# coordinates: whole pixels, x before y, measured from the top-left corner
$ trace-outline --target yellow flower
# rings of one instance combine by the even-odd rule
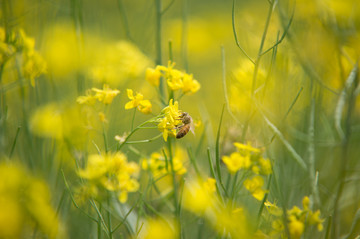
[[[231,154],[230,157],[224,155],[222,159],[228,169],[231,173],[235,173],[239,170],[243,168],[245,168],[246,169],[250,167],[251,163],[250,158],[247,156],[243,156],[239,153],[237,152],[235,152]]]
[[[157,69],[147,68],[145,74],[145,78],[151,85],[155,86],[159,86],[161,74],[160,70]]]
[[[268,159],[260,158],[259,162],[260,166],[260,173],[264,175],[268,175],[272,173],[272,169],[270,160]]]
[[[211,192],[215,192],[216,190],[216,180],[214,178],[210,178],[210,177],[204,182],[204,186],[207,190],[207,191]]]
[[[305,211],[309,210],[310,202],[310,200],[308,196],[305,196],[302,201],[303,206],[304,210],[307,210]]]
[[[35,84],[35,78],[39,77],[41,75],[46,73],[47,71],[47,65],[43,58],[42,57],[38,52],[34,52],[31,54],[24,54],[23,60],[22,67],[23,76],[31,81],[31,84],[34,88]]]
[[[176,69],[174,69],[175,63],[169,61],[167,67],[159,65],[154,69],[148,68],[146,72],[146,80],[150,82],[152,85],[159,86],[159,80],[161,76],[165,78],[168,86],[171,90],[175,91],[181,89],[184,94],[192,94],[196,92],[200,89],[200,84],[197,80],[193,79],[193,74],[188,74]]]
[[[184,203],[184,207],[190,211],[196,214],[201,215],[207,211],[209,210],[212,211],[217,202],[217,199],[215,194],[214,191],[205,184],[200,180],[196,181],[196,180],[186,183],[185,186],[183,196]]]
[[[260,201],[263,200],[266,191],[262,189],[263,184],[264,186],[264,181],[262,177],[257,175],[258,176],[255,176],[251,179],[247,179],[244,181],[244,185],[247,190],[251,193],[253,197]]]
[[[293,215],[292,214],[289,218],[289,221],[288,226],[291,237],[296,239],[300,238],[304,231],[305,226],[303,222],[298,219]]]
[[[283,212],[277,205],[272,203],[268,201],[264,202],[264,204],[270,214],[276,216],[281,216]]]
[[[310,211],[309,213],[309,217],[308,220],[310,225],[315,225],[316,223],[318,231],[322,231],[323,230],[323,226],[322,224],[324,221],[324,219],[321,219],[320,216],[320,210],[318,210],[314,212]]]
[[[131,109],[137,107],[143,99],[143,95],[141,93],[137,93],[135,97],[133,94],[133,90],[129,89],[127,89],[127,94],[128,98],[132,101],[127,102],[125,105],[125,109]]]
[[[108,86],[110,85],[104,84],[103,86],[103,90],[95,88],[91,88],[93,89],[91,90],[95,92],[95,96],[94,97],[100,102],[104,103],[105,105],[110,104],[113,100],[114,97],[120,93],[120,91],[118,90],[113,90]]]
[[[144,100],[140,101],[140,102],[138,106],[138,110],[143,113],[146,114],[148,114],[152,112],[152,105],[150,101],[148,100]]]
[[[100,155],[96,154],[88,156],[87,168],[78,170],[78,175],[83,178],[88,179],[90,183],[92,183],[95,185],[100,185],[107,190],[114,191],[118,193],[119,200],[121,203],[125,203],[128,197],[128,193],[138,191],[139,185],[135,178],[139,171],[139,167],[136,163],[132,162],[127,162],[127,159],[125,155],[119,152],[112,154]]]
[[[235,142],[234,144],[237,149],[241,152],[243,151],[246,152],[260,153],[262,151],[259,149],[254,147],[253,148],[249,142],[246,144],[239,143]]]
[[[20,238],[31,230],[35,230],[35,228],[47,235],[48,238],[53,238],[62,237],[58,235],[59,228],[59,222],[55,211],[50,204],[50,192],[47,186],[42,180],[38,179],[27,173],[28,172],[19,165],[7,164],[3,162],[0,165],[0,238]],[[45,235],[39,236],[40,237],[46,237]]]
[[[162,114],[164,114],[164,118],[159,119],[158,129],[162,132],[163,132],[163,137],[166,142],[168,137],[170,135],[174,137],[175,137],[176,133],[176,127],[181,124],[181,120],[179,118],[181,114],[181,113],[178,108],[178,102],[173,103],[173,102],[172,98],[169,102],[169,105],[162,110]]]
[[[176,223],[172,223],[168,221],[166,221],[162,219],[150,219],[145,223],[144,230],[140,233],[139,238],[144,239],[151,239],[155,238],[160,239],[173,239],[178,238],[178,233],[179,235],[178,229],[179,231],[178,226]]]
[[[127,94],[128,98],[132,101],[127,102],[125,105],[125,109],[129,109],[136,108],[141,112],[145,114],[151,113],[152,109],[152,105],[150,101],[148,100],[143,100],[143,96],[141,93],[137,93],[134,97],[133,90],[129,89],[127,89]]]
[[[197,80],[193,79],[193,75],[191,74],[184,74],[183,79],[183,84],[182,91],[186,94],[192,94],[196,92],[200,89],[200,84]]]
[[[79,104],[83,104],[94,105],[96,101],[96,99],[94,95],[92,95],[92,92],[89,88],[86,92],[85,96],[78,96],[76,102]]]

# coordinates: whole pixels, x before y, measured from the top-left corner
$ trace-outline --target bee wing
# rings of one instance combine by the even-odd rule
[[[195,126],[192,121],[190,125],[190,130],[193,134],[195,137]]]

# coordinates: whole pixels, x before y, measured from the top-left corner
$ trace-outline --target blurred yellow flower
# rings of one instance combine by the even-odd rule
[[[323,226],[322,224],[324,221],[324,219],[320,218],[320,210],[318,210],[314,212],[310,211],[309,210],[309,215],[308,220],[310,225],[317,225],[317,227],[318,231],[322,231],[323,230]]]
[[[42,181],[30,175],[20,166],[12,164],[7,164],[3,162],[0,165],[0,238],[21,238],[24,233],[28,232],[29,226],[35,228],[35,227],[50,238],[56,238],[59,230],[59,222],[55,211],[50,203],[50,193],[46,184]]]
[[[291,237],[296,239],[300,238],[304,231],[305,227],[304,223],[298,219],[298,218],[293,215],[292,215],[290,216],[289,217],[289,221],[288,226]]]
[[[145,79],[152,85],[155,86],[159,86],[161,74],[160,70],[157,69],[147,68],[146,71]]]
[[[151,65],[151,61],[142,53],[138,47],[131,43],[127,41],[112,42],[104,44],[104,40],[100,40],[99,42],[94,42],[92,47],[95,49],[92,56],[93,60],[91,61],[91,65],[88,70],[88,73],[90,77],[99,82],[106,83],[113,85],[118,85],[128,79],[132,79],[140,76],[145,70],[145,69]]]
[[[206,184],[201,180],[192,180],[194,181],[186,182],[183,194],[184,207],[190,211],[198,215],[202,215],[203,214],[207,211],[209,211],[213,210],[216,205],[217,201],[216,195],[212,188],[209,188],[207,184]]]
[[[320,211],[318,210],[314,212],[310,209],[310,201],[309,197],[305,196],[302,201],[303,209],[301,209],[295,205],[291,209],[287,210],[287,216],[288,220],[287,224],[291,238],[301,238],[301,237],[307,226],[316,225],[318,231],[323,231],[323,225],[324,219],[320,218]],[[282,210],[277,207],[276,205],[271,203],[267,201],[265,205],[268,209],[268,210],[276,219],[273,221],[272,226],[274,230],[271,234],[278,235],[286,235],[284,230]]]
[[[230,156],[223,156],[222,161],[224,162],[228,169],[231,173],[235,173],[241,169],[247,169],[250,167],[251,163],[250,158],[248,155],[244,156],[237,152],[233,152]]]
[[[110,191],[114,191],[118,193],[119,200],[121,203],[125,203],[128,197],[128,193],[137,191],[139,187],[139,184],[136,179],[137,175],[139,171],[139,167],[136,163],[127,161],[127,157],[123,154],[119,152],[111,153],[104,155],[93,154],[88,157],[87,165],[85,169],[80,169],[78,172],[79,176],[88,180],[95,185],[100,185],[104,188]]]
[[[265,204],[264,205],[267,209],[270,214],[276,216],[281,216],[283,212],[277,205],[272,203],[268,201],[267,201],[263,203]]]
[[[178,238],[179,234],[179,229],[177,223],[162,219],[150,219],[145,223],[144,228],[140,233],[139,238],[144,239],[155,239],[153,238],[160,239],[174,239]]]
[[[104,103],[105,105],[113,103],[112,102],[114,97],[120,93],[120,91],[115,89],[116,90],[112,90],[109,86],[110,85],[104,84],[102,90],[97,88],[92,88],[92,91],[96,92],[94,97],[100,102]]]
[[[263,190],[262,187],[264,185],[264,181],[262,177],[258,175],[250,179],[246,179],[243,184],[244,184],[244,187],[251,193],[253,197],[260,201],[263,200],[266,190]]]
[[[197,80],[193,79],[193,75],[191,74],[184,74],[183,79],[183,85],[182,90],[184,93],[185,94],[192,94],[196,92],[200,89],[200,84]]]

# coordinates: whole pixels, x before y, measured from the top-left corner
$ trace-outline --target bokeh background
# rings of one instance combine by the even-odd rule
[[[52,205],[57,205],[64,233],[70,238],[89,238],[87,232],[92,228],[83,215],[73,208],[71,200],[64,195],[64,183],[59,167],[71,175],[69,180],[76,181],[73,158],[97,152],[97,147],[104,149],[102,126],[95,113],[89,109],[80,112],[76,110],[76,98],[93,87],[102,88],[104,82],[122,91],[113,103],[103,109],[107,117],[106,127],[110,150],[116,150],[117,142],[114,137],[129,131],[133,114],[123,108],[127,100],[126,89],[130,88],[143,93],[144,97],[152,102],[154,116],[163,108],[156,91],[145,79],[145,69],[159,64],[166,65],[169,59],[176,63],[176,67],[192,74],[201,85],[200,92],[181,98],[180,109],[190,113],[197,125],[195,136],[190,134],[176,144],[184,148],[192,147],[201,170],[208,171],[207,148],[214,149],[223,105],[225,109],[221,132],[221,155],[227,155],[234,151],[233,142],[250,142],[258,147],[264,147],[268,157],[272,159],[285,206],[299,204],[303,196],[313,192],[312,185],[314,179],[318,188],[317,203],[327,224],[334,216],[334,208],[338,208],[337,223],[329,230],[338,235],[346,235],[353,225],[358,233],[359,225],[353,218],[360,205],[359,174],[360,107],[357,66],[360,52],[360,2],[356,0],[277,1],[269,19],[269,0],[235,1],[225,0],[174,0],[160,1],[165,10],[161,16],[161,40],[157,40],[158,28],[155,1],[130,0],[1,0],[0,23],[3,30],[2,44],[12,31],[23,30],[34,42],[33,48],[43,59],[46,69],[31,79],[19,76],[19,65],[24,61],[20,56],[5,63],[5,49],[2,45],[1,93],[0,155],[22,164],[26,170],[45,181],[50,188]],[[161,139],[136,148],[145,156],[162,149],[164,143]],[[150,129],[133,135],[133,140],[148,139],[157,134],[157,129]],[[286,143],[304,160],[310,169],[303,171]],[[133,150],[125,149],[125,153],[136,162],[140,158]],[[136,114],[135,126],[147,119],[148,115]],[[84,127],[83,115],[92,121],[91,129]],[[249,56],[250,61],[237,45],[234,31],[241,46]],[[258,204],[244,200],[252,208]],[[279,198],[279,192],[273,192],[273,199]],[[161,46],[161,56],[157,51],[159,42]],[[251,61],[257,61],[257,70]],[[339,184],[343,185],[339,197]],[[271,125],[281,132],[281,137],[277,132]]]

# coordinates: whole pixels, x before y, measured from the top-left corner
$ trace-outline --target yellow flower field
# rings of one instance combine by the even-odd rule
[[[356,0],[284,0],[222,0],[147,0],[86,0],[51,1],[29,0],[1,0],[0,9],[0,238],[91,238],[104,239],[129,238],[190,239],[194,238],[251,239],[309,238],[334,239],[360,238],[360,99],[359,71],[360,49],[360,2]]]

